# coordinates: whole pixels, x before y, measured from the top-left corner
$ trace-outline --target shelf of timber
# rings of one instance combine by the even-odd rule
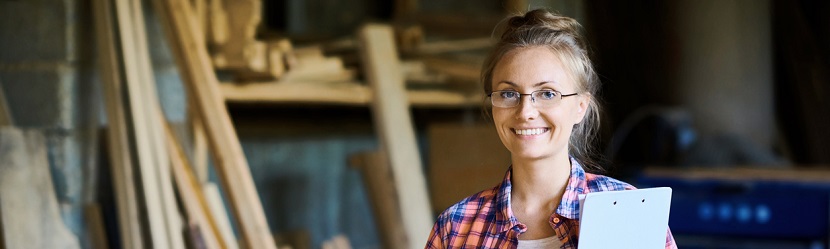
[[[222,83],[220,88],[227,102],[232,103],[267,103],[280,104],[297,103],[342,105],[355,106],[368,106],[372,99],[373,91],[364,83],[355,81],[349,82],[279,82],[247,83]],[[414,108],[457,108],[480,107],[483,102],[483,97],[479,94],[437,89],[409,89],[407,92],[409,105]]]

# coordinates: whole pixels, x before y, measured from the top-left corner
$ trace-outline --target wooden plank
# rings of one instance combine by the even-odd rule
[[[221,84],[221,91],[227,101],[234,102],[272,102],[295,103],[327,103],[347,105],[365,105],[368,103],[370,96],[368,88],[357,83],[345,82],[334,82],[330,83],[316,82],[287,82],[283,83],[261,83],[239,84]]]
[[[208,182],[209,169],[208,168],[208,151],[205,131],[204,129],[204,125],[201,118],[196,110],[194,110],[194,104],[191,100],[187,108],[189,118],[192,129],[193,144],[192,153],[193,169],[196,174],[198,181],[204,184]]]
[[[384,153],[375,151],[361,153],[351,156],[350,161],[351,166],[359,169],[363,176],[363,180],[368,192],[375,217],[376,226],[380,233],[383,248],[405,248],[409,246],[403,224],[401,211],[397,198],[396,187],[392,175],[388,160]]]
[[[227,111],[224,100],[219,89],[219,83],[212,69],[203,38],[199,31],[192,13],[186,2],[182,0],[154,0],[157,12],[161,18],[166,35],[173,51],[190,97],[194,98],[206,129],[215,165],[223,185],[227,191],[232,211],[236,218],[242,238],[240,242],[244,248],[271,249],[276,248],[268,226],[259,196],[257,192],[245,157]]]
[[[93,0],[97,45],[99,49],[98,58],[101,74],[101,82],[106,104],[107,120],[108,127],[107,134],[112,181],[115,192],[119,228],[122,248],[129,249],[135,249],[144,248],[141,233],[138,198],[136,193],[129,141],[126,115],[122,95],[123,87],[121,79],[123,73],[119,65],[119,56],[116,51],[112,12],[111,2],[107,0]]]
[[[6,244],[4,239],[5,233],[3,229],[5,223],[3,221],[3,210],[2,205],[0,205],[0,249],[6,249]],[[4,203],[2,201],[2,195],[0,195],[0,204]]]
[[[150,139],[153,151],[155,173],[158,178],[162,196],[162,208],[165,222],[172,249],[184,249],[184,242],[182,234],[184,228],[177,204],[173,186],[173,179],[171,175],[169,156],[165,147],[164,117],[160,102],[157,95],[156,84],[152,67],[147,41],[142,0],[131,0],[132,22],[134,28],[136,43],[136,50],[141,79],[139,97],[143,100],[143,104],[147,106],[145,115],[150,131]]]
[[[213,44],[220,44],[225,43],[229,39],[229,35],[228,18],[223,4],[223,0],[208,0],[210,16],[209,21],[209,28],[208,37],[207,41]]]
[[[322,249],[350,249],[352,248],[348,239],[345,235],[340,234],[322,243]]]
[[[209,249],[220,248],[227,248],[227,242],[221,236],[215,221],[212,216],[208,208],[208,204],[202,191],[201,184],[192,171],[192,169],[181,146],[171,128],[165,125],[166,137],[166,147],[169,153],[171,162],[171,166],[178,192],[185,211],[189,220],[189,226],[197,229],[203,240],[205,248]]]
[[[90,243],[92,248],[99,249],[108,249],[109,247],[107,236],[102,216],[102,212],[99,204],[94,202],[89,204],[85,205],[84,209],[84,213],[85,221],[87,225],[87,230],[90,235]]]
[[[234,101],[239,100],[244,102],[253,101],[260,101],[277,100],[280,102],[304,102],[335,103],[349,105],[366,105],[370,97],[369,89],[364,86],[358,84],[345,82],[301,82],[290,82],[270,84],[265,83],[261,84],[222,84],[222,90],[225,96],[228,101]]]
[[[215,50],[214,59],[214,64],[217,68],[256,72],[268,72],[262,63],[266,59],[267,55],[265,47],[268,47],[263,42],[255,40],[256,31],[257,27],[261,21],[261,1],[255,0],[220,0],[217,4],[221,5],[226,17],[227,33],[227,38],[223,42],[210,44]]]
[[[374,93],[371,106],[373,111],[374,124],[379,137],[382,150],[387,152],[396,186],[404,224],[410,248],[418,248],[423,246],[431,229],[433,221],[423,171],[407,101],[403,77],[400,71],[399,61],[395,47],[392,28],[388,26],[370,24],[361,28],[359,34],[361,42],[361,56],[364,63],[365,75]]]
[[[56,248],[67,249],[80,248],[78,240],[75,236],[64,224],[58,209],[58,204],[48,163],[45,140],[41,133],[34,131],[24,131],[19,129],[6,127],[0,129],[0,197],[0,208],[2,219],[3,242],[6,249],[42,248]]]
[[[283,51],[281,43],[283,41],[274,41],[265,43],[267,44],[268,73],[273,76],[279,78],[284,74],[286,70],[285,57],[286,51]]]
[[[240,248],[238,246],[237,240],[233,232],[229,218],[227,215],[227,211],[218,188],[216,184],[209,182],[202,183],[202,189],[209,209],[210,215],[214,219],[219,230],[219,232],[224,241],[227,241],[227,248],[232,249]]]
[[[169,160],[164,149],[160,131],[160,121],[154,113],[160,111],[159,103],[154,91],[155,84],[149,63],[149,53],[147,49],[142,8],[140,1],[136,0],[129,1],[123,0],[115,2],[119,30],[123,63],[126,74],[126,80],[130,111],[134,130],[133,136],[137,145],[138,159],[150,227],[151,244],[155,248],[184,248],[181,221],[176,209],[169,173]]]
[[[354,71],[346,69],[341,59],[337,57],[297,57],[297,61],[295,66],[284,74],[281,80],[286,81],[354,81],[356,77],[356,73]]]
[[[13,126],[14,122],[11,114],[9,110],[8,106],[3,89],[2,88],[2,82],[0,82],[0,126]]]
[[[311,82],[302,81],[298,82],[273,82],[240,84],[224,83],[219,85],[226,101],[237,103],[297,103],[326,104],[356,106],[367,106],[372,98],[372,93],[369,88],[362,84],[355,82]],[[482,95],[477,92],[467,94],[444,90],[425,90],[413,89],[407,91],[407,99],[412,107],[430,107],[449,108],[482,107],[484,99]]]

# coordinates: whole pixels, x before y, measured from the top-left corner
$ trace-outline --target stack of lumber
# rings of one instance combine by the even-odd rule
[[[288,38],[283,37],[260,40],[256,32],[261,24],[262,3],[257,0],[192,0],[196,19],[215,70],[229,72],[234,76],[233,82],[239,83],[266,82],[270,84],[278,83],[305,84],[323,82],[348,82],[357,84],[356,79],[360,76],[357,70],[351,67],[360,67],[356,37],[295,47]],[[492,44],[491,38],[480,38],[444,41],[426,43],[423,27],[416,23],[398,20],[393,27],[397,49],[402,55],[412,57],[402,72],[409,84],[426,84],[445,83],[449,81],[478,82],[478,74],[482,58],[471,59],[459,59],[451,54],[455,52],[489,48]],[[410,16],[417,6],[409,2],[398,7],[410,6],[396,11],[401,15]],[[326,56],[333,53],[341,56]]]
[[[276,248],[270,232],[247,164],[218,90],[218,81],[209,63],[207,52],[201,41],[203,37],[192,13],[192,7],[187,0],[157,0],[155,7],[161,17],[176,58],[184,67],[180,69],[192,100],[191,114],[195,141],[194,159],[200,166],[193,166],[185,154],[181,143],[166,121],[158,99],[148,51],[141,0],[110,1],[93,0],[102,83],[106,100],[110,162],[116,200],[121,248]],[[206,143],[210,145],[222,186],[225,191],[241,237],[238,242],[234,235],[217,187],[206,180]]]
[[[198,20],[200,34],[204,35],[205,44],[209,50],[212,65],[218,70],[230,72],[235,77],[235,81],[245,82],[258,81],[271,81],[280,79],[291,80],[327,80],[354,79],[354,72],[345,69],[340,58],[323,56],[322,50],[316,46],[294,49],[290,40],[286,38],[270,38],[266,40],[258,40],[256,32],[262,20],[262,2],[258,0],[193,0],[194,18]]]

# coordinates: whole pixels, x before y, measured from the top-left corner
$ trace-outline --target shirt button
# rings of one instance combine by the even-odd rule
[[[554,223],[560,223],[560,219],[557,217],[556,216],[553,220]]]

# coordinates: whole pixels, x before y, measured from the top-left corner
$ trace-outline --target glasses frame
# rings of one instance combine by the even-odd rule
[[[520,105],[523,96],[530,96],[531,100],[531,103],[536,104],[536,98],[532,95],[542,92],[548,92],[548,91],[557,93],[560,98],[560,100],[566,97],[579,95],[577,94],[579,93],[563,94],[559,91],[549,89],[545,89],[541,90],[537,90],[530,92],[532,93],[524,94],[514,90],[493,91],[486,96],[491,99],[490,100],[491,105],[495,107],[508,108],[516,107]],[[513,92],[519,95],[518,100],[515,105],[511,106],[502,106],[496,105],[492,97],[492,94],[497,93],[501,93],[503,92]]]

